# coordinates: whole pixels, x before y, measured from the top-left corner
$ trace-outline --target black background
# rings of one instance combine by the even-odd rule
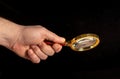
[[[2,1],[2,0],[0,2],[0,12],[1,16],[19,24],[24,25],[42,25],[57,34],[66,38],[66,40],[69,40],[78,35],[85,33],[95,33],[99,35],[101,40],[99,45],[95,48],[91,50],[83,52],[77,52],[73,51],[68,47],[63,47],[62,51],[60,53],[48,58],[48,59],[38,64],[34,64],[17,56],[11,51],[1,46],[0,49],[0,77],[3,78],[19,78],[17,77],[24,78],[24,77],[29,78],[33,77],[35,78],[39,78],[43,77],[48,78],[46,77],[53,78],[75,78],[85,79],[89,78],[98,79],[104,78],[115,79],[119,79],[120,77],[120,64],[120,56],[119,52],[120,46],[119,47],[120,41],[120,10],[119,8],[102,8],[93,6],[93,7],[88,6],[89,5],[79,6],[83,3],[79,4],[79,3],[74,5],[74,7],[73,8],[73,4],[64,3],[64,7],[60,2],[51,4],[49,2],[45,2],[44,5],[42,2],[32,1],[25,2],[20,0],[12,1],[6,0]],[[87,6],[89,7],[85,8]]]

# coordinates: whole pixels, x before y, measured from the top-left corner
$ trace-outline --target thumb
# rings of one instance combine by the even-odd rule
[[[64,43],[65,42],[65,38],[63,37],[61,37],[50,31],[49,30],[47,34],[46,32],[46,40],[51,41],[57,43]]]

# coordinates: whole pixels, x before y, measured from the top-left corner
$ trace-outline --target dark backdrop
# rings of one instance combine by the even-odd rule
[[[68,78],[72,77],[73,78],[79,78],[84,79],[89,78],[102,79],[100,78],[119,79],[120,77],[120,64],[120,56],[119,52],[120,46],[119,48],[120,40],[120,9],[118,8],[108,8],[92,7],[88,6],[87,8],[84,8],[84,6],[80,6],[76,4],[75,6],[68,4],[64,4],[64,8],[62,4],[54,3],[53,2],[54,6],[48,2],[44,4],[34,1],[30,1],[26,2],[18,0],[14,1],[5,0],[1,0],[0,3],[0,12],[1,16],[19,24],[26,25],[42,25],[57,34],[66,38],[66,40],[69,40],[78,35],[85,33],[95,33],[99,35],[101,41],[99,45],[95,48],[91,50],[84,52],[80,52],[80,53],[73,51],[68,47],[63,47],[62,51],[60,53],[48,58],[46,61],[43,61],[39,64],[34,64],[17,56],[11,51],[1,46],[0,49],[0,77],[2,78],[8,77],[15,78],[19,77],[24,78],[24,77],[29,78],[30,77],[38,78],[42,77],[59,78],[64,78],[64,77]],[[14,76],[16,75],[17,77]]]

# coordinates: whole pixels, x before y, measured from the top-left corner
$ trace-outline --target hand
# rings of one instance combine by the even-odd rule
[[[20,25],[5,19],[0,17],[0,45],[1,45],[11,50],[17,54],[17,55],[21,57],[29,60],[33,62],[34,63],[39,63],[41,59],[42,60],[48,59],[46,58],[49,56],[51,56],[55,54],[55,52],[60,52],[62,48],[62,45],[61,47],[60,43],[64,43],[65,41],[65,39],[59,36],[43,27],[39,25],[35,26],[26,26]],[[54,42],[54,44],[53,45],[49,45],[44,42],[46,40]]]
[[[10,49],[15,52],[15,53],[21,57],[23,57],[23,58],[31,60],[34,63],[39,63],[41,59],[42,60],[48,59],[46,58],[49,56],[55,55],[53,54],[56,52],[60,52],[62,48],[62,45],[61,47],[60,43],[64,43],[65,41],[65,39],[56,35],[57,34],[53,33],[45,28],[41,26],[37,25],[39,26],[28,26],[24,27],[26,26],[22,27],[21,25],[22,28],[18,36],[15,37],[18,37],[15,41],[13,45]],[[47,44],[43,41],[48,40],[54,42],[55,42],[52,46]]]

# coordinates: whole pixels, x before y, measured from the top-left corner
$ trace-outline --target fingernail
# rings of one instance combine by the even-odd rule
[[[65,41],[65,38],[63,37],[61,37],[61,40]]]

